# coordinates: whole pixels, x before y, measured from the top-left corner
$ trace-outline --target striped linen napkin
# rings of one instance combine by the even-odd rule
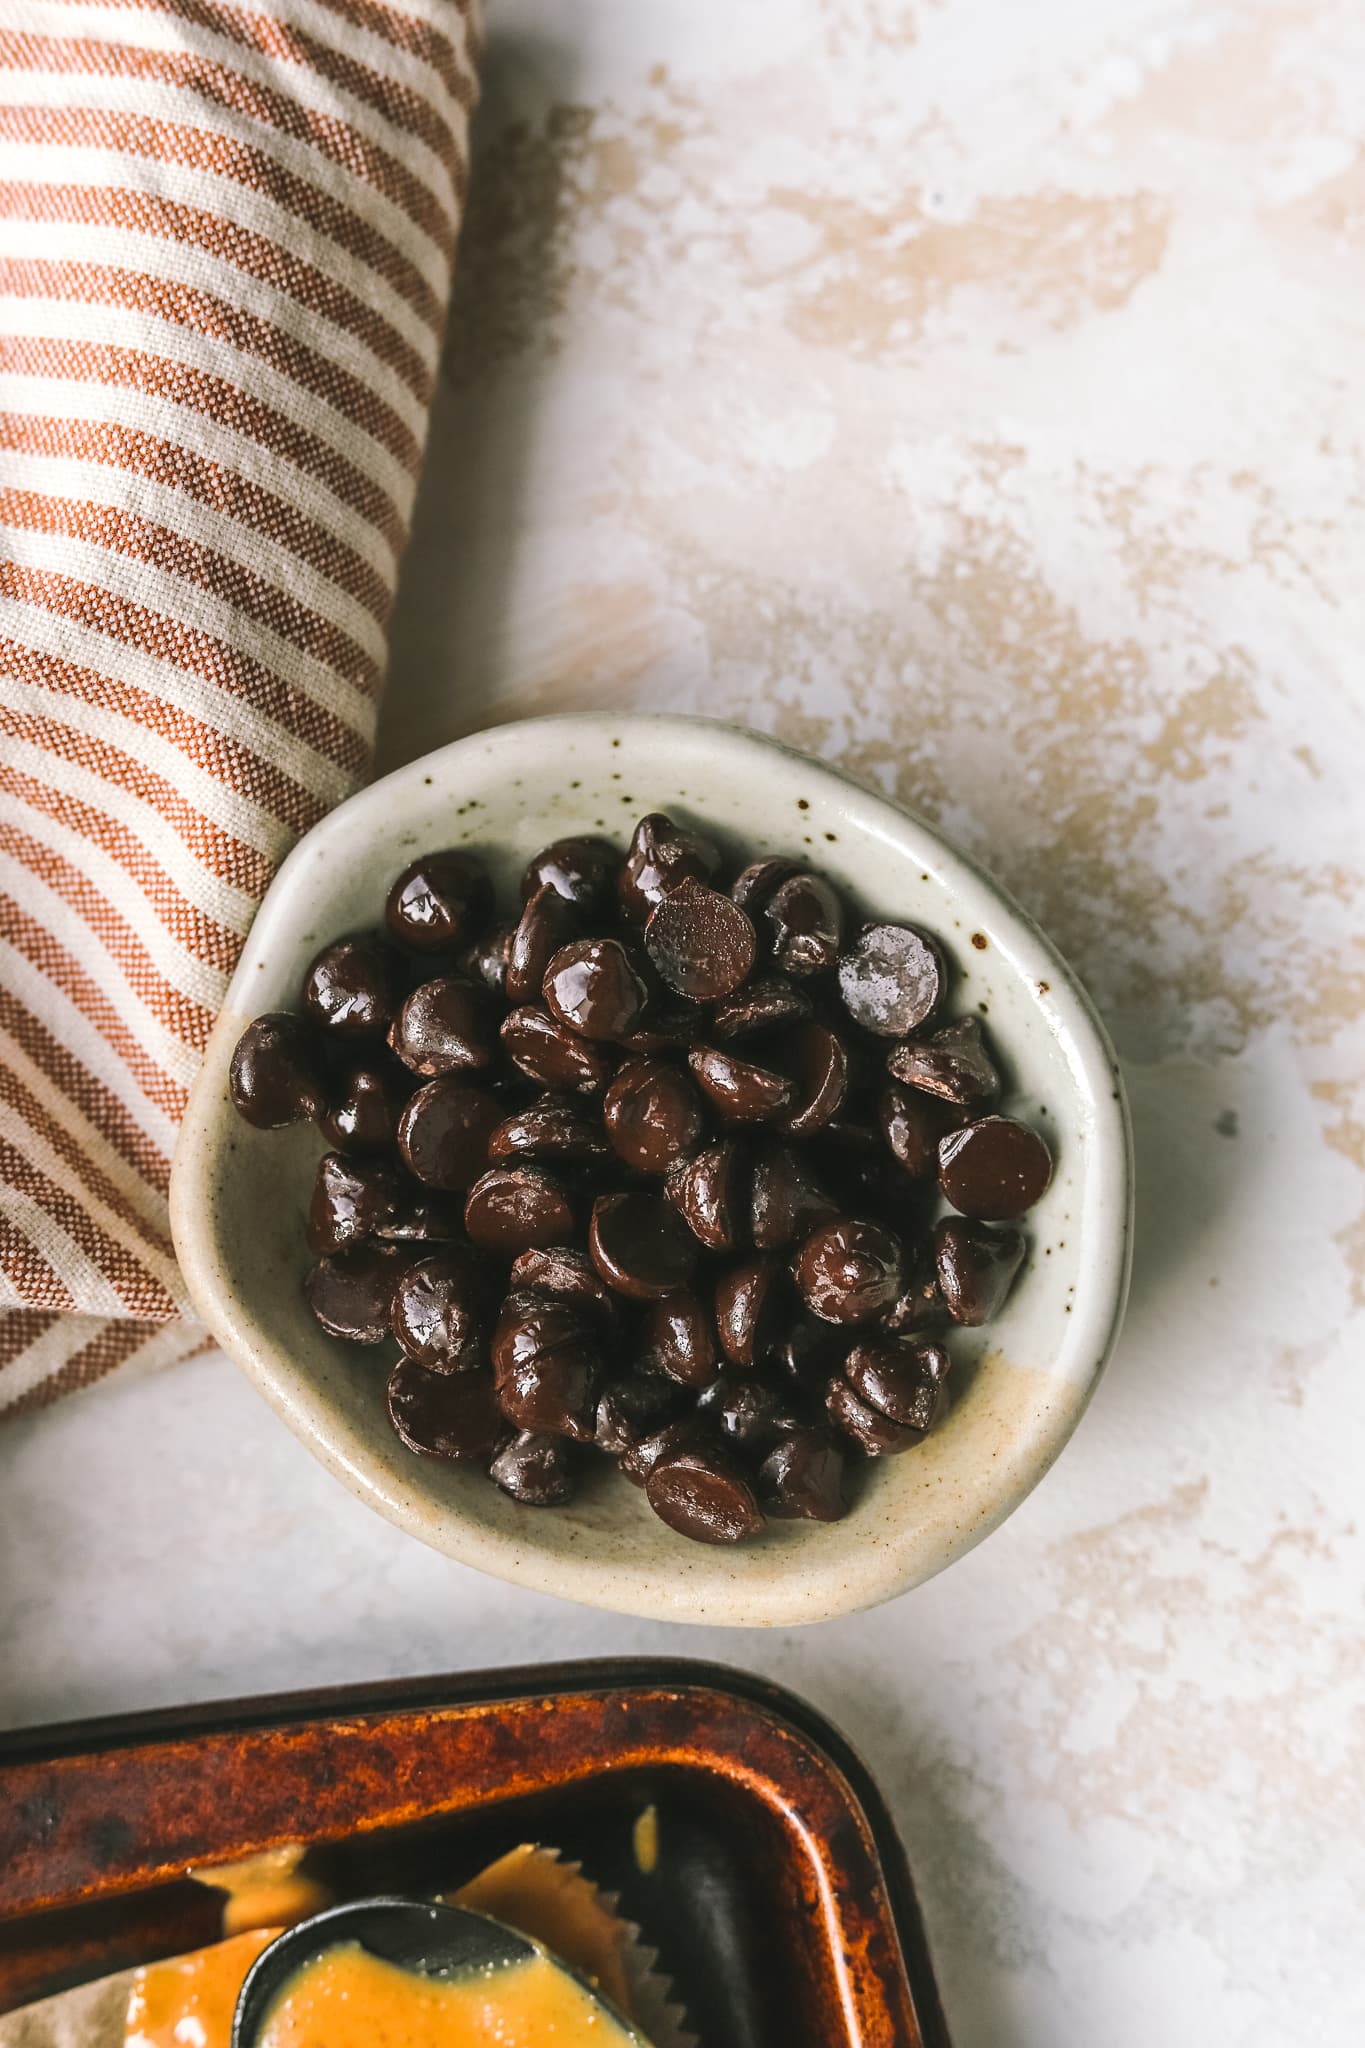
[[[0,1214],[0,1413],[34,1409],[128,1361],[166,1361],[207,1347],[202,1329],[188,1322],[166,1222],[170,1155],[187,1091],[253,912],[282,854],[366,773],[384,665],[387,621],[419,469],[464,191],[479,25],[464,0],[7,0],[0,7]]]

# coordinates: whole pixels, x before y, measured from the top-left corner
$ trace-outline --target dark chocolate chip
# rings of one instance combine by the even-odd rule
[[[632,1032],[623,1035],[619,1043],[624,1051],[641,1055],[684,1050],[697,1041],[705,1013],[684,999],[652,992],[640,1023]]]
[[[303,982],[303,1002],[308,1014],[328,1032],[344,1038],[363,1040],[383,1037],[402,999],[405,980],[402,959],[384,940],[372,933],[362,933],[325,946],[311,961]]]
[[[602,911],[610,905],[622,859],[619,849],[603,838],[587,836],[561,838],[543,849],[531,860],[522,878],[521,895],[524,903],[542,886],[550,886],[569,903],[586,912]]]
[[[311,1250],[320,1257],[336,1253],[345,1246],[383,1232],[399,1213],[403,1188],[397,1170],[385,1161],[370,1159],[353,1159],[332,1151],[319,1161],[306,1226],[306,1239]]]
[[[712,1015],[710,1029],[716,1039],[727,1042],[756,1035],[806,1020],[812,1013],[811,999],[807,992],[785,976],[774,974],[755,978],[718,1005]]]
[[[781,882],[763,906],[763,924],[776,965],[791,976],[806,977],[834,968],[839,958],[843,924],[841,901],[833,888],[823,877],[800,871]]]
[[[375,1234],[385,1239],[414,1243],[443,1242],[452,1240],[460,1234],[458,1208],[441,1198],[427,1195],[409,1178],[404,1176],[403,1191],[397,1212]]]
[[[842,1452],[823,1429],[801,1428],[785,1434],[768,1453],[758,1472],[758,1495],[765,1513],[776,1518],[796,1518],[827,1522],[839,1520],[847,1511],[843,1493],[845,1460]]]
[[[722,1351],[732,1365],[751,1371],[769,1362],[790,1310],[782,1269],[774,1258],[760,1257],[740,1263],[722,1275],[717,1283],[715,1301],[717,1331]]]
[[[617,1292],[638,1300],[656,1300],[688,1284],[696,1262],[697,1243],[681,1217],[663,1198],[649,1194],[623,1193],[600,1196],[594,1204],[589,1236],[589,1251],[600,1276]]]
[[[510,1276],[512,1290],[528,1290],[574,1303],[594,1321],[603,1337],[615,1337],[619,1323],[620,1309],[617,1297],[601,1278],[585,1252],[563,1245],[544,1248],[531,1248],[521,1253],[512,1264]]]
[[[506,980],[512,940],[517,926],[512,923],[500,923],[462,952],[459,957],[459,967],[466,977],[498,996],[506,996]]]
[[[927,1179],[937,1174],[938,1144],[941,1137],[959,1122],[959,1114],[950,1104],[890,1080],[880,1093],[878,1107],[879,1122],[887,1147],[900,1165],[914,1179]]]
[[[437,1374],[406,1358],[395,1367],[387,1383],[387,1408],[394,1430],[409,1449],[423,1455],[465,1462],[487,1460],[503,1430],[490,1376],[483,1372]]]
[[[330,1335],[365,1344],[379,1343],[389,1335],[391,1306],[396,1286],[412,1260],[412,1253],[398,1245],[368,1241],[348,1246],[334,1255],[321,1259],[305,1277],[305,1292],[315,1318]]]
[[[620,1456],[619,1471],[635,1485],[643,1487],[655,1466],[664,1458],[686,1449],[701,1448],[712,1450],[718,1448],[715,1437],[693,1414],[670,1423],[631,1444]]]
[[[579,1099],[548,1094],[502,1121],[489,1139],[488,1156],[494,1162],[521,1157],[556,1159],[574,1162],[590,1162],[609,1157],[611,1149],[599,1118]]]
[[[518,1362],[497,1381],[497,1402],[504,1416],[519,1430],[547,1433],[586,1443],[593,1440],[603,1377],[601,1362],[591,1345],[575,1342]]]
[[[465,946],[478,936],[491,908],[492,892],[488,876],[476,858],[457,848],[427,853],[407,865],[392,885],[385,905],[385,920],[390,932],[406,946],[424,952],[451,950]]]
[[[802,1154],[787,1144],[771,1143],[760,1147],[755,1158],[751,1190],[751,1238],[759,1251],[780,1249],[805,1236],[816,1222],[836,1214],[839,1207]]]
[[[655,1514],[677,1533],[708,1544],[732,1544],[758,1535],[764,1520],[747,1479],[721,1454],[683,1448],[656,1462],[645,1483],[646,1497]]]
[[[498,1043],[496,1012],[491,992],[460,977],[440,977],[422,983],[407,996],[389,1032],[389,1044],[398,1059],[414,1073],[428,1077],[454,1072],[480,1070],[492,1064]]]
[[[464,1225],[472,1244],[510,1258],[529,1248],[555,1246],[572,1236],[574,1225],[573,1207],[563,1189],[546,1173],[531,1165],[490,1167],[470,1188],[464,1208]]]
[[[398,1147],[409,1170],[427,1185],[445,1191],[463,1191],[475,1181],[486,1166],[488,1141],[503,1116],[496,1096],[455,1076],[442,1076],[422,1085],[406,1104],[398,1125]]]
[[[938,1411],[949,1368],[949,1357],[942,1345],[927,1337],[901,1337],[878,1335],[859,1342],[849,1353],[844,1366],[844,1378],[861,1401],[899,1426],[923,1433],[930,1428]]]
[[[563,945],[549,958],[540,993],[556,1019],[581,1037],[595,1041],[619,1040],[634,1031],[639,1023],[648,992],[625,947],[618,940],[594,938]]]
[[[424,1258],[404,1272],[395,1289],[391,1309],[391,1326],[394,1337],[408,1357],[437,1373],[465,1372],[483,1364],[485,1355],[481,1342],[477,1278],[472,1260],[462,1246]]]
[[[552,1296],[532,1288],[514,1287],[502,1301],[493,1329],[490,1351],[495,1380],[499,1383],[520,1365],[557,1350],[594,1345],[601,1330],[590,1303],[565,1295]]]
[[[850,1331],[813,1316],[803,1308],[798,1308],[781,1332],[774,1348],[774,1362],[781,1373],[804,1393],[822,1396],[832,1374],[839,1370],[852,1340]]]
[[[827,1390],[825,1405],[827,1414],[833,1426],[871,1457],[899,1453],[921,1441],[921,1432],[897,1424],[862,1400],[842,1376],[832,1379]]]
[[[660,1057],[632,1059],[620,1068],[605,1093],[603,1108],[606,1131],[614,1151],[629,1167],[651,1174],[663,1174],[696,1151],[704,1133],[703,1105],[697,1090],[686,1074]]]
[[[701,1244],[711,1251],[731,1251],[740,1243],[742,1220],[747,1197],[747,1154],[735,1139],[726,1139],[706,1149],[669,1173],[665,1193]]]
[[[594,1440],[598,1448],[614,1457],[620,1457],[644,1438],[658,1431],[677,1415],[680,1405],[688,1399],[682,1388],[663,1379],[636,1374],[628,1374],[610,1384],[602,1394],[597,1409]]]
[[[708,1306],[691,1290],[681,1289],[666,1295],[649,1307],[640,1329],[639,1367],[643,1373],[662,1376],[689,1388],[703,1387],[714,1378],[719,1364],[714,1320]]]
[[[349,1067],[335,1091],[319,1125],[330,1144],[345,1152],[365,1152],[387,1148],[395,1142],[397,1122],[413,1083],[405,1071],[393,1065],[384,1054]]]
[[[757,946],[754,928],[746,913],[727,896],[691,878],[676,886],[651,913],[645,928],[645,946],[649,958],[664,984],[676,993],[698,1001],[718,1001],[730,995],[744,983],[753,968]]]
[[[502,1046],[516,1066],[531,1079],[550,1089],[591,1095],[605,1086],[613,1067],[608,1055],[539,1009],[527,1006],[512,1010],[504,1019],[500,1031]]]
[[[778,888],[789,879],[803,872],[800,863],[790,858],[777,856],[760,859],[746,866],[735,879],[730,892],[733,900],[756,921]]]
[[[793,1083],[785,1073],[747,1061],[717,1047],[695,1047],[689,1055],[690,1069],[710,1102],[725,1121],[732,1123],[770,1122],[780,1115],[793,1096]]]
[[[933,1257],[916,1254],[909,1280],[896,1300],[882,1315],[882,1328],[901,1334],[919,1334],[939,1329],[948,1321],[948,1309],[940,1287]]]
[[[655,813],[639,820],[618,880],[619,902],[628,921],[642,926],[654,908],[673,889],[688,878],[711,883],[721,868],[719,850],[705,838],[680,826],[665,814]]]
[[[998,1097],[1001,1080],[985,1044],[978,1018],[968,1015],[945,1026],[926,1038],[907,1041],[891,1049],[886,1062],[893,1079],[961,1108],[979,1111]]]
[[[914,927],[875,923],[866,926],[838,964],[838,983],[842,999],[852,1019],[863,1028],[879,1036],[903,1037],[928,1021],[942,998],[947,971],[937,941]]]
[[[534,1003],[540,999],[549,963],[581,930],[576,910],[553,888],[545,884],[528,900],[509,944],[505,989],[506,999],[513,1004]]]
[[[935,1228],[935,1258],[937,1278],[945,1306],[955,1322],[973,1327],[991,1320],[1002,1308],[1026,1253],[1023,1235],[1011,1226],[999,1230],[963,1217],[944,1217]]]
[[[825,1024],[813,1020],[798,1025],[783,1038],[779,1058],[793,1090],[778,1122],[789,1135],[805,1137],[821,1130],[833,1120],[843,1102],[848,1086],[849,1060],[843,1041]]]
[[[322,1115],[327,1103],[320,1044],[314,1031],[300,1018],[286,1012],[263,1014],[246,1027],[238,1041],[231,1060],[229,1084],[233,1105],[246,1122],[259,1129],[277,1129]]]
[[[873,1320],[891,1306],[902,1289],[904,1257],[899,1239],[882,1225],[866,1219],[839,1218],[817,1226],[803,1244],[792,1266],[797,1287],[810,1310],[827,1321],[855,1325]]]
[[[526,1430],[511,1439],[490,1462],[489,1475],[500,1489],[520,1504],[543,1507],[563,1506],[572,1499],[575,1489],[574,1453],[563,1437]]]
[[[1046,1143],[1032,1128],[1010,1117],[992,1115],[972,1122],[946,1135],[939,1144],[939,1185],[946,1199],[963,1214],[982,1220],[1011,1221],[1032,1207],[1047,1189],[1052,1175],[1052,1160]]]
[[[725,1444],[747,1456],[761,1459],[782,1434],[798,1426],[783,1395],[768,1384],[752,1377],[726,1373],[714,1379],[697,1397],[695,1411],[698,1418],[714,1429]]]

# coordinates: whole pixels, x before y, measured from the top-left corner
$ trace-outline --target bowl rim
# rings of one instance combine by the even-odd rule
[[[1118,1058],[1089,993],[1050,939],[987,869],[917,813],[767,733],[725,720],[676,713],[558,713],[479,729],[399,766],[340,803],[301,838],[280,865],[255,915],[190,1091],[173,1158],[169,1200],[172,1238],[191,1304],[214,1338],[310,1451],[372,1509],[431,1548],[507,1581],[604,1609],[657,1619],[727,1626],[792,1626],[831,1618],[881,1604],[935,1575],[997,1528],[1045,1475],[1078,1425],[1117,1341],[1126,1308],[1132,1261],[1134,1169],[1131,1121]],[[1036,1369],[1048,1392],[1011,1467],[1013,1482],[983,1513],[956,1528],[931,1564],[897,1559],[893,1546],[878,1546],[832,1597],[802,1597],[798,1570],[726,1595],[724,1605],[700,1587],[689,1600],[686,1571],[668,1596],[644,1590],[624,1567],[598,1559],[547,1555],[534,1543],[480,1527],[448,1507],[432,1530],[433,1504],[419,1492],[393,1498],[347,1449],[328,1434],[326,1396],[298,1386],[301,1374],[268,1339],[217,1265],[209,1190],[215,1126],[222,1118],[227,1067],[240,1030],[256,1008],[242,997],[252,984],[256,957],[269,949],[290,915],[294,880],[333,840],[350,844],[350,862],[401,788],[480,750],[513,751],[566,728],[608,745],[627,728],[711,736],[717,746],[782,758],[883,842],[896,858],[925,862],[952,891],[979,890],[1048,988],[1055,1030],[1088,1083],[1094,1138],[1092,1165],[1113,1230],[1070,1338],[1087,1363],[1084,1372],[1065,1376]]]

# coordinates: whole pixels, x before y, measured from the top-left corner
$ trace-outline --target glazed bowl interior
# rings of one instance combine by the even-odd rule
[[[175,1242],[194,1304],[219,1341],[306,1445],[368,1504],[431,1546],[509,1580],[619,1611],[710,1624],[787,1625],[830,1617],[890,1598],[937,1572],[995,1527],[1043,1475],[1075,1425],[1118,1331],[1129,1272],[1131,1141],[1112,1051],[1084,993],[1047,940],[994,883],[920,821],[811,761],[755,734],[697,719],[587,716],[533,721],[472,736],[397,771],[339,807],[300,843],[279,872],[254,924],[193,1091],[177,1150],[171,1196]],[[738,860],[788,852],[820,866],[863,914],[918,923],[940,935],[954,964],[949,1012],[982,1014],[1007,1078],[1004,1108],[1036,1122],[1055,1152],[1054,1182],[1026,1222],[1031,1252],[1004,1313],[985,1330],[954,1332],[952,1405],[912,1451],[871,1464],[849,1516],[831,1525],[775,1522],[750,1545],[715,1549],[682,1540],[654,1518],[641,1493],[605,1469],[563,1510],[531,1510],[504,1497],[479,1471],[414,1456],[394,1438],[383,1407],[388,1350],[353,1347],[324,1335],[304,1303],[304,1216],[323,1140],[312,1127],[257,1133],[235,1117],[226,1092],[231,1051],[246,1022],[264,1010],[296,1007],[303,968],[322,943],[379,919],[389,879],[420,850],[453,844],[479,851],[509,905],[528,857],[550,838],[580,831],[627,836],[638,816],[656,809],[704,827]]]

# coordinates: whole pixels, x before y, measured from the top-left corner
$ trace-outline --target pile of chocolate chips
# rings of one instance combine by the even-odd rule
[[[589,1458],[614,1460],[671,1529],[706,1542],[752,1538],[769,1516],[832,1520],[846,1512],[849,1461],[905,1451],[929,1430],[945,1396],[948,1327],[983,1323],[1000,1309],[1026,1253],[1015,1220],[1042,1195],[1052,1172],[1048,1149],[1034,1129],[995,1111],[1000,1081],[976,1016],[943,1019],[948,969],[938,941],[908,924],[847,924],[831,883],[792,859],[764,858],[726,884],[717,848],[661,813],[640,820],[627,853],[598,837],[562,839],[530,861],[515,922],[498,921],[487,871],[468,851],[438,850],[410,863],[388,892],[384,930],[351,934],[322,949],[303,978],[302,1013],[261,1016],[242,1034],[230,1070],[235,1107],[259,1129],[315,1119],[328,1141],[309,1210],[307,1297],[324,1330],[359,1345],[399,1347],[386,1369],[388,1416],[412,1451],[479,1464],[515,1500],[542,1507],[567,1503]]]

